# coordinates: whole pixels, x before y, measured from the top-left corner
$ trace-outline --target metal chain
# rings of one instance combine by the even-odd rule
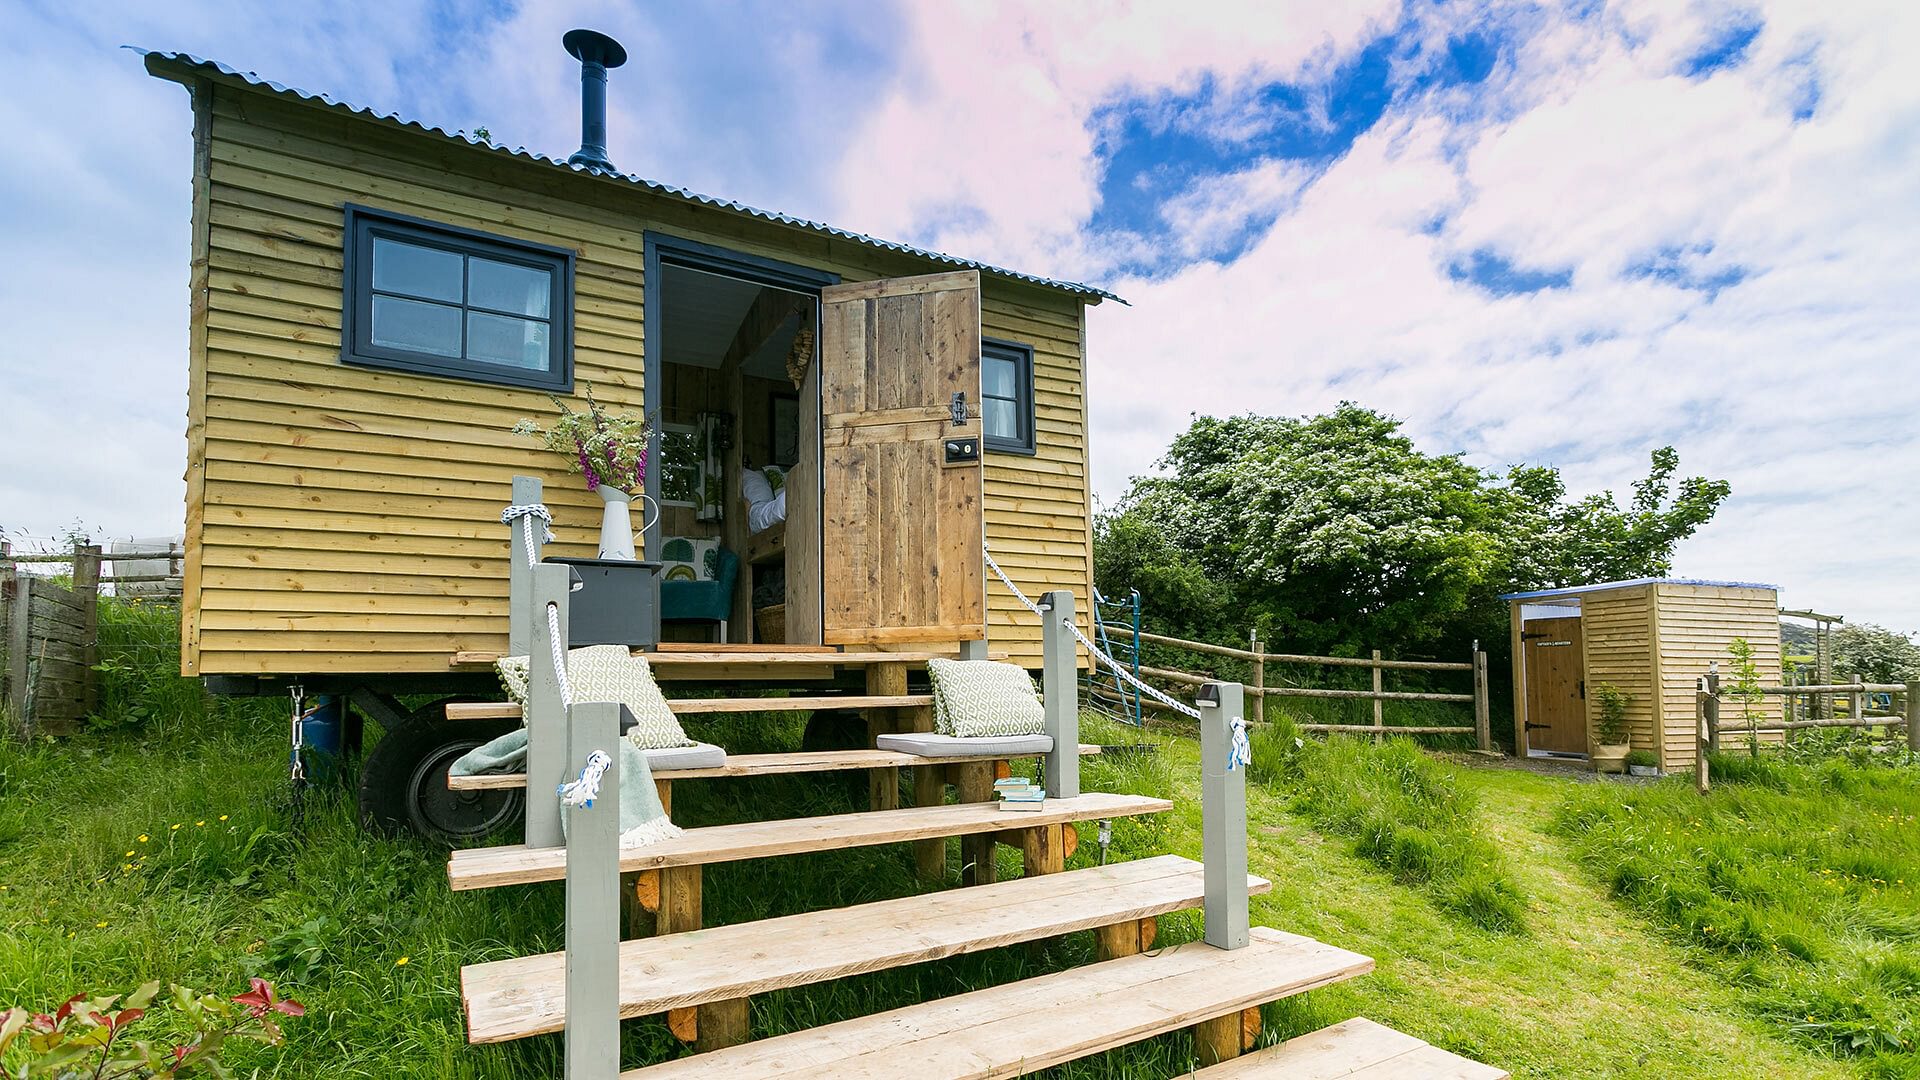
[[[304,721],[307,715],[304,705],[305,692],[303,685],[296,683],[289,687],[290,703],[290,740],[289,777],[291,804],[291,825],[296,832],[301,829],[304,817],[304,794],[308,784],[304,760]]]
[[[561,695],[563,707],[571,708],[574,702],[572,689],[568,675],[566,657],[562,648],[557,604],[548,602],[546,612],[552,661]]]
[[[1179,701],[1138,679],[1087,637],[1070,618],[1061,617],[1061,623],[1079,642],[1097,662],[1102,662],[1118,676],[1146,695],[1184,715],[1196,720],[1201,718],[1198,710]],[[1048,615],[1015,585],[993,559],[990,552],[983,549],[986,565],[1019,602],[1036,616],[1045,619]]]

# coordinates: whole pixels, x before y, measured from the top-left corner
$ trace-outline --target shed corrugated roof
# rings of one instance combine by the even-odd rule
[[[145,57],[149,72],[164,79],[170,76],[162,69],[170,65],[179,71],[218,76],[237,83],[301,101],[316,102],[328,108],[574,172],[620,180],[653,193],[820,233],[877,248],[1058,290],[1078,296],[1128,303],[1122,298],[1103,289],[1081,283],[1041,277],[842,229],[833,226],[698,193],[634,175],[575,165],[523,147],[506,148],[391,112],[382,112],[338,100],[325,93],[313,93],[263,78],[256,73],[240,71],[220,62],[184,53],[124,46]]]
[[[1759,589],[1778,592],[1778,586],[1764,583],[1684,578],[1657,578],[1649,577],[1560,588],[1502,594],[1499,598],[1504,600],[1530,599],[1566,596],[1653,584],[1662,584]]]

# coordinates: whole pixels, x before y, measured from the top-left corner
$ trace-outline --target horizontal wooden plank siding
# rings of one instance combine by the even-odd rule
[[[1590,732],[1598,717],[1596,687],[1603,682],[1613,684],[1628,695],[1628,717],[1633,746],[1649,749],[1659,745],[1656,720],[1659,697],[1655,689],[1654,650],[1651,621],[1652,597],[1651,586],[1610,590],[1584,595],[1581,599],[1581,622],[1584,635],[1586,698]]]
[[[552,412],[544,392],[349,366],[340,363],[343,205],[350,202],[575,251],[575,377],[612,408],[643,408],[645,235],[650,229],[751,254],[833,270],[850,282],[940,269],[929,261],[648,193],[620,181],[583,176],[212,81],[196,94],[196,268],[188,434],[188,565],[182,660],[183,674],[445,672],[450,653],[505,649],[508,535],[497,519],[516,473],[542,477],[555,519],[555,556],[593,555],[600,504],[555,456],[509,431],[515,421]],[[983,291],[985,333],[1034,345],[1039,452],[1030,458],[990,453],[986,463],[986,533],[1002,564],[1028,592],[1071,585],[1085,610],[1090,574],[1081,306],[1072,296],[989,276]],[[991,637],[1018,661],[1039,664],[1039,628],[996,583],[989,587]]]
[[[1667,768],[1688,768],[1694,760],[1696,735],[1695,698],[1697,680],[1716,661],[1721,675],[1724,701],[1720,709],[1723,723],[1742,724],[1744,706],[1726,696],[1732,658],[1727,650],[1734,638],[1744,638],[1752,648],[1762,685],[1779,686],[1782,678],[1777,594],[1773,590],[1663,583],[1656,586],[1660,632],[1662,698],[1665,726],[1662,755]],[[1769,723],[1782,719],[1782,699],[1770,696],[1753,709]],[[1779,743],[1783,734],[1771,731],[1760,735],[1762,743]],[[1748,736],[1729,736],[1742,745]]]

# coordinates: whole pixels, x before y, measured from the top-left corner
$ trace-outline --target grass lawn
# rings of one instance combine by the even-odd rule
[[[458,990],[461,964],[561,947],[560,885],[450,895],[444,884],[444,855],[420,844],[362,836],[339,800],[316,806],[303,837],[289,832],[284,805],[284,721],[272,710],[222,709],[191,730],[174,723],[26,748],[0,744],[0,1004],[51,1004],[80,989],[106,991],[161,977],[234,994],[257,972],[311,1006],[281,1051],[250,1047],[235,1063],[273,1077],[521,1077],[557,1074],[558,1037],[482,1049],[465,1046]],[[1444,905],[1436,891],[1359,855],[1351,837],[1318,831],[1280,789],[1254,784],[1249,794],[1252,869],[1276,881],[1274,894],[1254,900],[1254,922],[1304,933],[1376,957],[1377,973],[1268,1011],[1273,1034],[1288,1035],[1359,1013],[1525,1076],[1853,1076],[1851,1069],[1775,1035],[1738,989],[1686,945],[1609,898],[1555,827],[1557,807],[1575,784],[1507,769],[1445,767],[1471,797],[1521,906],[1522,930],[1486,930]],[[755,999],[756,1038],[1091,961],[1090,934],[1033,948],[1019,947]],[[709,923],[733,922],[912,893],[910,854],[882,847],[711,868],[706,887]],[[1169,850],[1199,858],[1198,750],[1190,740],[1162,737],[1159,754],[1088,765],[1088,788],[1174,794],[1178,810],[1155,821],[1116,824],[1116,859]],[[859,809],[863,784],[807,776],[680,784],[675,814],[690,824]],[[1185,1037],[1170,1037],[1053,1071],[1054,1077],[1161,1078],[1184,1074],[1191,1056]],[[791,746],[799,723],[735,717],[722,726],[692,725],[740,752]],[[626,1024],[625,1059],[630,1065],[683,1053],[657,1018]],[[1198,917],[1167,919],[1163,941],[1197,937]],[[1091,825],[1070,867],[1098,857]],[[1017,873],[1017,855],[1003,850],[1002,875]]]

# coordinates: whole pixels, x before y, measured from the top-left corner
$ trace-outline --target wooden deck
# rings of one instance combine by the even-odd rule
[[[712,768],[654,770],[652,776],[657,781],[852,771],[905,767],[927,767],[1018,759],[1003,754],[935,757],[875,749],[864,750],[780,753],[730,756],[726,765]],[[525,787],[525,773],[497,773],[479,775],[447,777],[449,790],[499,790]],[[1081,744],[1081,756],[1097,756],[1102,750],[1097,744]]]
[[[621,943],[621,1017],[631,1018],[911,964],[1199,907],[1204,897],[1200,864],[1172,855],[951,891]],[[467,966],[461,973],[470,1042],[490,1043],[561,1030],[565,1021],[565,952]],[[1268,892],[1271,883],[1250,877],[1250,893]]]
[[[731,1080],[899,1080],[999,1080],[1022,1075],[1371,972],[1370,958],[1298,936],[1257,926],[1247,947],[1227,952],[1199,942],[1103,962],[625,1072],[621,1080],[727,1077]]]
[[[762,696],[738,698],[711,698],[667,699],[667,707],[677,715],[688,715],[815,711],[838,709],[883,709],[923,707],[932,705],[932,695],[820,695],[816,696]],[[454,702],[445,706],[448,720],[519,719],[522,713],[522,707],[511,702]]]
[[[622,849],[620,864],[621,873],[681,866],[692,866],[844,848],[982,834],[1083,821],[1158,813],[1173,809],[1171,801],[1141,796],[1091,793],[1068,799],[1049,799],[1041,812],[1009,813],[989,801],[716,826],[686,830],[682,836],[638,848]],[[566,849],[514,846],[454,850],[448,864],[449,885],[455,891],[516,885],[565,878]]]

